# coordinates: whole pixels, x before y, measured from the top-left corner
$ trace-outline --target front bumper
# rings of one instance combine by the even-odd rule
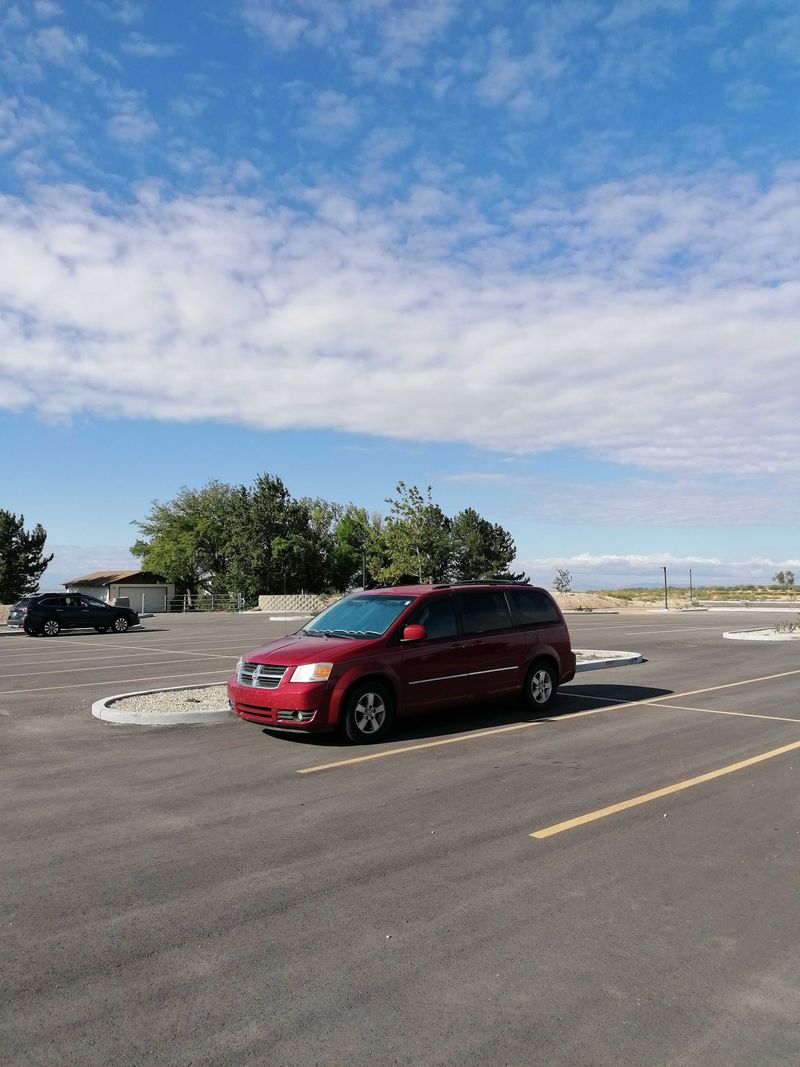
[[[227,690],[232,711],[238,716],[251,722],[284,730],[311,731],[329,731],[333,725],[329,719],[329,701],[330,693],[327,685],[323,683],[305,684],[285,683],[272,689],[240,685],[235,674],[228,679]]]

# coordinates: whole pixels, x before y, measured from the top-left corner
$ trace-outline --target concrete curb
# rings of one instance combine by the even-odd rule
[[[617,609],[597,608],[580,610],[576,609],[562,609],[562,615],[567,616],[610,615],[617,615],[621,612]]]
[[[723,638],[733,640],[770,641],[800,641],[800,632],[786,633],[778,633],[772,628],[765,628],[761,628],[735,631],[723,632]]]
[[[644,661],[641,653],[622,651],[582,649],[574,649],[577,661],[576,666],[576,673],[620,666],[625,666],[640,663]],[[604,656],[603,658],[581,661],[580,655]]]
[[[118,694],[95,701],[92,705],[91,713],[96,718],[113,723],[162,726],[182,724],[193,725],[226,721],[237,718],[230,709],[204,709],[200,708],[185,712],[137,712],[120,708],[114,709],[113,704],[127,697],[146,695],[165,692],[207,688],[211,683],[206,682],[190,685],[177,686]]]
[[[26,633],[22,628],[12,627],[0,626],[0,637],[5,637],[16,636]]]

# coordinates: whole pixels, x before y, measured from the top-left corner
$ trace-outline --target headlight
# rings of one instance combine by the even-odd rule
[[[329,678],[333,665],[332,663],[314,663],[301,665],[295,668],[290,679],[291,682],[309,683],[310,682],[321,682],[325,681]]]

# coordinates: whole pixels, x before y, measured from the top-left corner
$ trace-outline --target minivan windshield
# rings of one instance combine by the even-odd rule
[[[357,594],[337,602],[322,612],[299,632],[314,636],[323,635],[353,637],[380,637],[413,601],[415,597],[395,595],[357,595]]]

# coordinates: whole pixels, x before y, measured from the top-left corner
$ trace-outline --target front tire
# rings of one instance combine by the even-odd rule
[[[61,630],[60,622],[55,618],[48,618],[43,622],[41,630],[44,636],[51,637],[57,636]]]
[[[344,715],[344,731],[349,740],[355,743],[374,743],[383,739],[390,732],[395,716],[394,699],[387,688],[379,683],[368,682],[356,686],[347,697]]]
[[[551,663],[545,660],[539,660],[532,665],[527,676],[524,689],[524,697],[529,706],[538,711],[546,710],[552,703],[555,697],[558,681],[555,670]]]
[[[125,633],[129,628],[129,624],[128,619],[123,616],[118,616],[113,621],[112,625],[115,633]]]

